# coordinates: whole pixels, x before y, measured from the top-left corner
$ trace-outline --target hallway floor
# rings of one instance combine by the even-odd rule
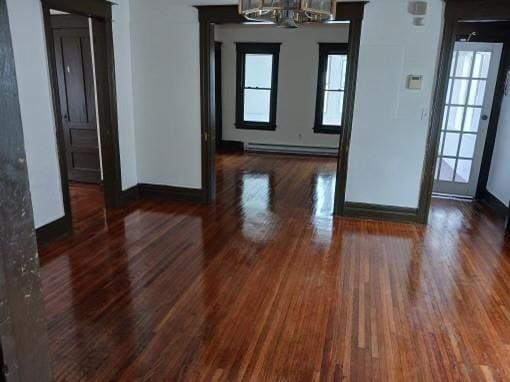
[[[80,223],[74,235],[41,249],[43,289],[46,301],[53,373],[56,380],[77,381],[153,380],[158,381],[351,381],[385,380],[389,381],[510,380],[510,237],[504,234],[504,221],[482,204],[434,200],[429,226],[333,219],[331,215],[336,164],[334,159],[253,154],[231,155],[218,157],[218,201],[212,206],[154,200],[137,202],[128,208],[106,213],[99,209]]]

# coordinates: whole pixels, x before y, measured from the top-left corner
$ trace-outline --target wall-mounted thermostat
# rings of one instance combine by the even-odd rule
[[[423,26],[425,23],[425,16],[427,13],[427,2],[425,1],[410,1],[408,6],[408,10],[411,15],[413,15],[413,25],[418,26]]]
[[[422,88],[423,76],[421,75],[409,75],[407,79],[407,88],[411,90],[419,90]]]

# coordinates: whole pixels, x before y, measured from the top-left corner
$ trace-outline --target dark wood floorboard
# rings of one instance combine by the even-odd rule
[[[434,200],[429,226],[332,219],[335,159],[249,154],[218,157],[218,202],[213,206],[152,200],[137,202],[128,208],[106,213],[99,208],[76,223],[75,234],[41,250],[42,279],[47,308],[53,374],[58,381],[369,381],[510,381],[510,238],[504,233],[505,222],[483,204]]]

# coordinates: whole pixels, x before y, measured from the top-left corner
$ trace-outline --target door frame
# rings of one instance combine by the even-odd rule
[[[426,149],[423,168],[418,209],[418,221],[425,224],[427,223],[431,204],[435,170],[444,106],[447,94],[448,78],[454,47],[457,37],[463,30],[459,22],[465,21],[480,22],[485,20],[496,21],[510,21],[510,9],[504,0],[447,0],[444,18],[444,25],[442,41],[438,65],[431,117],[426,144]],[[497,125],[501,103],[500,70],[489,126],[479,179],[478,191],[480,191],[481,184],[488,175],[488,166],[490,167],[491,152],[494,145],[493,139],[495,139],[494,125]],[[505,44],[502,55],[501,66],[507,61],[507,44]],[[489,158],[489,165],[486,165]]]
[[[246,20],[239,14],[237,5],[223,5],[219,6],[197,6],[199,15],[200,33],[200,66],[201,132],[202,156],[202,178],[201,197],[203,201],[209,203],[215,200],[216,193],[215,154],[216,148],[214,127],[216,118],[215,111],[215,56],[214,52],[215,40],[214,24],[223,24],[227,23],[240,24]],[[365,5],[369,1],[359,1],[345,2],[337,2],[336,15],[336,21],[349,21],[349,42],[347,76],[343,114],[342,132],[340,136],[335,195],[334,215],[344,216],[345,199],[348,163],[348,158],[354,111],[354,106],[362,23]]]
[[[72,232],[72,215],[69,193],[63,124],[61,118],[61,112],[53,38],[50,9],[67,12],[76,15],[86,16],[92,18],[92,31],[94,38],[94,65],[96,73],[97,108],[98,112],[96,118],[100,127],[99,132],[103,171],[103,182],[105,206],[107,209],[123,207],[122,195],[121,172],[120,160],[115,76],[111,3],[105,0],[41,0],[43,18],[44,24],[54,119],[56,128],[55,130],[59,164],[61,185],[65,215],[60,225],[63,234]]]

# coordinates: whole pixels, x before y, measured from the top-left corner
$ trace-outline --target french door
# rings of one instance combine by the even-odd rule
[[[469,197],[475,196],[490,116],[502,50],[502,44],[496,43],[459,42],[455,44],[449,79],[447,98],[445,106],[435,173],[434,192]]]

